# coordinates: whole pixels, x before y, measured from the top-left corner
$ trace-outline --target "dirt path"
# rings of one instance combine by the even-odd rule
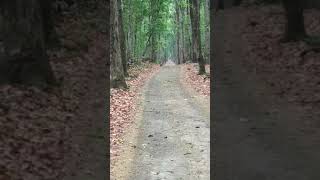
[[[215,159],[214,167],[215,179],[234,180],[283,180],[287,179],[294,180],[309,180],[320,179],[318,171],[319,153],[314,149],[313,145],[299,129],[295,122],[301,121],[299,112],[289,104],[273,98],[270,94],[269,90],[255,77],[251,76],[241,67],[239,58],[243,58],[242,50],[243,42],[240,34],[243,23],[243,19],[241,9],[234,8],[229,10],[220,11],[216,18],[215,32],[216,36],[215,46],[215,56],[213,70],[214,74],[213,85],[213,110],[212,114],[214,122],[213,124],[215,131],[214,147]]]
[[[209,137],[210,131],[209,116],[209,112],[201,106],[198,106],[195,101],[196,96],[190,96],[182,87],[180,83],[180,67],[168,62],[168,64],[162,67],[159,73],[154,76],[146,85],[142,93],[141,111],[137,116],[135,124],[131,129],[125,139],[125,147],[126,151],[122,156],[122,161],[115,167],[116,171],[114,179],[118,180],[127,179],[147,180],[168,179],[180,179],[184,180],[209,179],[210,168],[209,155]]]

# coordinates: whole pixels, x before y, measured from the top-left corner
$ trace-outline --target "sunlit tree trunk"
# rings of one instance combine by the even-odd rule
[[[193,52],[193,60],[194,62],[198,62],[199,66],[199,74],[204,74],[205,72],[205,64],[202,53],[201,48],[201,42],[200,23],[200,2],[197,0],[189,0],[192,2],[189,4],[193,5],[191,7],[190,15],[192,24],[192,39],[194,51]]]
[[[191,5],[190,3],[187,9],[186,8],[186,13],[189,18],[188,19],[188,26],[186,26],[187,37],[188,45],[187,44],[188,50],[188,57],[189,61],[193,61],[193,44],[191,38],[192,40],[192,24],[190,12],[191,12]],[[186,0],[188,1],[190,0]]]
[[[211,62],[213,62],[214,56],[213,44],[214,44],[213,32],[214,26],[213,28],[214,24],[213,22],[214,16],[214,12],[215,14],[216,9],[215,5],[214,0],[210,0],[209,6],[210,18],[210,60],[209,58],[210,64],[214,64]],[[209,69],[212,70],[212,68]]]
[[[157,54],[156,55],[157,46],[156,48],[157,44],[156,40],[157,35],[155,27],[156,25],[155,20],[156,22],[157,14],[157,10],[158,4],[155,4],[159,2],[158,1],[152,0],[150,2],[151,13],[150,17],[151,16],[150,20],[151,28],[151,58],[153,62],[156,62]]]
[[[189,32],[188,36],[189,44],[189,57],[191,61],[192,63],[193,61],[193,52],[194,48],[193,50],[192,34],[193,33],[192,30],[192,25],[191,16],[190,11],[191,13],[190,7],[191,9],[191,4],[190,4],[188,13],[189,17],[189,25],[188,30],[189,28],[188,34]]]
[[[118,5],[119,21],[119,27],[120,39],[121,55],[123,67],[124,75],[127,76],[128,76],[127,67],[127,63],[126,48],[125,31],[124,33],[123,21],[122,4],[122,0],[117,0]]]
[[[195,26],[194,9],[193,0],[189,0],[189,4],[190,4],[189,8],[190,14],[189,12],[190,17],[191,27],[191,36],[192,42],[191,40],[192,45],[191,50],[191,54],[192,62],[195,63],[197,62],[197,52],[198,54],[197,47],[197,42],[194,41],[196,37],[195,38],[196,34],[196,31],[195,33],[196,28]]]
[[[176,26],[176,50],[177,64],[180,64],[181,63],[180,50],[180,19],[179,4],[177,3],[180,3],[176,0],[175,2],[176,18],[176,24],[175,22]]]
[[[128,31],[127,35],[128,33],[127,40],[127,58],[129,59],[133,58],[134,45],[133,42],[133,23],[129,23],[133,20],[131,15],[128,15],[128,21],[127,19],[128,27]],[[129,7],[133,6],[132,5],[132,1],[129,1],[128,6]],[[127,14],[131,14],[132,12],[131,13],[131,8],[128,8],[128,10]]]
[[[184,22],[185,18],[184,7],[179,6],[181,7],[178,9],[180,9],[181,19],[180,23],[181,35],[181,39],[180,37],[181,41],[181,63],[185,63],[185,36],[184,25],[185,27]]]
[[[205,57],[207,60],[207,62],[209,62],[209,58],[210,44],[210,32],[209,28],[210,30],[209,24],[210,26],[210,20],[209,16],[210,18],[209,5],[209,0],[205,0],[205,3],[203,3],[205,18],[205,43],[204,41],[205,45],[205,50],[204,55],[205,53]]]
[[[110,57],[111,64],[110,71],[111,78],[110,83],[111,83],[111,87],[116,88],[127,88],[127,86],[125,80],[121,55],[120,37],[119,26],[118,9],[117,0],[110,0],[110,17],[111,25],[110,23],[111,33],[111,40],[112,44],[111,48]]]

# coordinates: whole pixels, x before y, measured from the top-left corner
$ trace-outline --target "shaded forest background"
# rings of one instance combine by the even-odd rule
[[[104,119],[88,119],[80,113],[93,114],[92,108],[86,107],[93,98],[89,101],[87,97],[92,88],[97,94],[103,89],[101,100],[106,100],[106,91],[96,84],[101,81],[106,82],[107,57],[106,44],[108,37],[107,26],[108,10],[106,1],[98,0],[82,1],[64,0],[32,0],[28,1],[12,0],[1,0],[0,5],[0,133],[0,179],[8,179],[15,180],[24,179],[37,180],[62,179],[68,174],[77,172],[79,168],[70,164],[82,164],[76,161],[83,153],[84,146],[81,141],[76,143],[73,136],[79,132],[86,132],[90,130],[88,124],[99,124]],[[100,106],[95,106],[96,109],[106,109],[107,103]],[[100,158],[105,162],[105,157]],[[85,130],[78,127],[85,127]]]
[[[306,149],[310,150],[310,154],[317,155],[318,142],[320,135],[319,131],[320,125],[318,119],[320,119],[320,66],[319,59],[320,53],[319,48],[320,22],[318,21],[320,13],[319,7],[319,3],[315,1],[284,0],[280,1],[255,1],[243,0],[238,7],[239,11],[244,18],[245,27],[241,29],[243,45],[244,56],[237,59],[244,71],[247,71],[250,76],[257,78],[264,85],[266,93],[260,93],[264,96],[268,95],[272,98],[285,103],[288,107],[292,107],[298,115],[295,120],[291,119],[284,122],[284,127],[290,129],[299,133],[299,138],[303,138],[305,143]],[[225,2],[224,7],[220,5],[216,13],[219,14],[224,9],[226,13],[232,14],[230,9],[233,5],[233,1]],[[275,109],[274,112],[281,113],[279,109]],[[314,145],[311,149],[307,146],[311,144]],[[212,59],[213,65],[215,60]],[[214,2],[219,3],[219,1]]]

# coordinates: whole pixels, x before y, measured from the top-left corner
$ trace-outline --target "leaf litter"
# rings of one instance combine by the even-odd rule
[[[190,63],[192,64],[184,64],[182,65],[183,81],[184,82],[192,88],[198,93],[205,96],[210,96],[210,65],[207,65],[205,66],[206,70],[206,74],[202,75],[199,75],[198,72],[198,64],[194,63]]]
[[[242,63],[246,69],[261,78],[270,88],[274,90],[274,95],[284,99],[289,102],[296,105],[299,109],[303,111],[304,117],[303,126],[310,128],[320,127],[320,125],[317,121],[320,117],[320,62],[319,60],[320,52],[317,47],[312,46],[303,41],[284,43],[280,43],[280,39],[284,37],[285,24],[286,24],[284,9],[278,5],[270,5],[268,6],[258,6],[248,7],[245,12],[246,14],[246,27],[243,32],[243,37],[247,43],[246,56],[243,60]],[[311,37],[319,37],[320,33],[320,11],[315,9],[307,9],[304,14],[306,30]],[[310,121],[305,119],[315,119]]]
[[[105,35],[92,29],[89,31],[83,32],[79,31],[82,35],[87,37],[89,42],[93,43],[88,53],[83,47],[78,47],[77,53],[68,51],[63,46],[60,50],[49,51],[50,62],[57,79],[63,79],[61,87],[53,89],[49,91],[43,91],[34,87],[28,87],[20,85],[1,85],[0,90],[0,180],[55,180],[60,179],[65,175],[66,154],[76,152],[76,144],[71,143],[71,130],[75,123],[77,123],[76,113],[79,108],[82,96],[86,93],[88,81],[92,80],[92,73],[100,64],[96,63],[97,58],[105,58]],[[69,31],[83,29],[83,24],[79,23],[80,19],[71,18],[65,18],[65,22],[57,30],[63,33],[70,33]],[[68,37],[76,42],[78,36]],[[64,28],[69,28],[68,32],[65,31]]]
[[[131,123],[133,123],[135,113],[137,109],[137,103],[139,99],[141,89],[146,82],[160,69],[159,65],[147,62],[145,62],[140,65],[135,65],[129,68],[128,72],[129,76],[126,80],[126,82],[129,87],[127,90],[117,89],[112,88],[110,95],[110,139],[111,145],[110,143],[111,163],[112,163],[114,158],[119,155],[119,146],[123,142],[122,138],[124,133],[125,133],[125,129],[129,127]]]

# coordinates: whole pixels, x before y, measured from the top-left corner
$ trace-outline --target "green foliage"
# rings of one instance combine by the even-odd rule
[[[151,44],[151,36],[156,37],[156,50],[159,51],[166,48],[165,47],[168,43],[167,38],[173,33],[172,30],[170,18],[171,14],[170,8],[172,1],[170,0],[151,0],[147,1],[143,0],[124,0],[124,25],[125,31],[128,37],[127,47],[129,47],[130,53],[130,57],[143,57]]]
[[[152,36],[155,40],[154,48],[157,54],[156,62],[159,62],[166,57],[174,57],[175,53],[176,31],[183,28],[185,30],[183,40],[189,44],[187,44],[188,48],[191,48],[190,42],[191,34],[191,29],[190,18],[188,14],[189,0],[123,0],[123,17],[124,29],[126,36],[126,45],[128,58],[139,59],[147,57],[151,57],[152,49]],[[203,7],[201,11],[201,28],[203,47],[205,49],[205,41],[206,36],[204,35],[207,31],[208,23]],[[182,14],[180,18],[184,27],[181,27],[181,24],[177,23],[175,18],[176,12],[175,5],[176,7],[176,1],[180,8],[182,8],[186,13]],[[205,3],[205,0],[200,0],[204,3]]]

